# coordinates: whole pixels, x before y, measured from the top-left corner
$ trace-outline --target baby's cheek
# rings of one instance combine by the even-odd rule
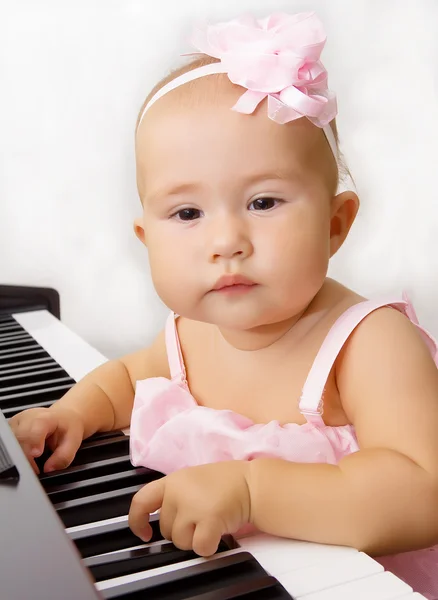
[[[163,252],[163,254],[158,260],[154,261],[153,258],[150,262],[152,279],[156,292],[165,305],[177,314],[188,316],[191,312],[192,306],[196,298],[195,287],[193,280],[196,279],[192,268],[184,262],[173,257],[169,253]]]
[[[172,254],[168,249],[164,248],[161,250],[150,250],[149,255],[149,262],[151,275],[154,286],[157,293],[163,301],[167,304],[166,298],[173,296],[173,291],[180,283],[181,274],[176,267],[172,258]]]

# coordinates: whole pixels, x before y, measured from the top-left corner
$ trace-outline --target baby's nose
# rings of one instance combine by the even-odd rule
[[[227,259],[236,258],[243,259],[252,254],[253,249],[248,229],[243,220],[236,217],[227,217],[217,221],[209,232],[210,239],[209,242],[211,258],[214,261],[223,258]]]

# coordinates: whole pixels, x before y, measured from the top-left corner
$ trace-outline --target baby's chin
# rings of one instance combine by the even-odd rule
[[[251,298],[205,297],[200,301],[191,304],[179,302],[165,303],[169,306],[173,305],[173,312],[189,320],[211,324],[224,331],[235,332],[262,332],[264,328],[270,329],[272,325],[277,325],[290,318],[290,312],[287,307],[280,310],[274,308],[277,302],[271,304],[265,300],[255,297]]]
[[[216,325],[224,329],[239,331],[249,331],[254,330],[282,322],[290,316],[287,310],[275,310],[269,303],[255,297],[251,298],[224,298],[216,299],[215,303],[202,310],[202,320]]]

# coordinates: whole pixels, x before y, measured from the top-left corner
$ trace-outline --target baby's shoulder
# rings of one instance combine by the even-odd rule
[[[374,377],[383,369],[395,375],[399,371],[415,364],[427,370],[436,369],[435,358],[437,347],[433,339],[425,330],[418,326],[418,321],[413,308],[407,298],[402,297],[390,299],[374,299],[368,300],[334,281],[329,281],[324,299],[326,311],[326,317],[322,326],[326,353],[333,354],[335,379],[338,383],[352,379],[353,383],[358,380],[357,373]]]
[[[368,351],[377,344],[390,346],[395,344],[416,341],[421,346],[421,337],[416,326],[408,315],[414,314],[411,305],[400,296],[399,301],[394,297],[394,301],[389,303],[384,300],[370,300],[332,280],[327,284],[327,292],[324,301],[327,309],[326,316],[328,329],[333,328],[351,328],[351,331],[346,331],[348,338],[342,349],[344,354],[355,350]],[[355,312],[349,322],[345,317],[351,311]]]
[[[424,334],[409,317],[402,303],[399,305],[383,305],[373,310],[363,318],[351,333],[339,354],[336,363],[336,378],[338,382],[353,386],[360,381],[364,381],[367,376],[376,381],[387,378],[401,381],[413,374],[426,374],[437,370],[432,349],[426,338],[433,339],[429,336]]]
[[[170,372],[165,337],[165,331],[161,330],[156,336],[150,345],[147,346],[122,357],[118,360],[124,364],[134,386],[136,381],[157,377],[161,377],[170,378]]]
[[[417,327],[407,315],[405,311],[395,305],[382,305],[370,311],[354,328],[342,350],[343,354],[350,353],[370,354],[382,351],[387,352],[391,351],[397,354],[421,350],[428,352],[427,347],[422,338]]]

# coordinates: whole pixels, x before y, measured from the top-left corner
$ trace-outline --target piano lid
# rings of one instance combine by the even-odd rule
[[[60,319],[60,301],[58,292],[54,289],[41,287],[31,286],[0,285],[0,315],[35,310],[45,309],[52,313],[56,318]]]

